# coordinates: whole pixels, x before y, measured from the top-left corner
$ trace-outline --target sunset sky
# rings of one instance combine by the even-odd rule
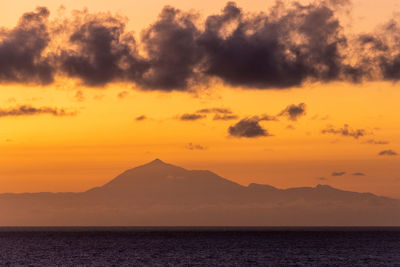
[[[229,2],[220,0],[209,1],[157,0],[140,1],[126,0],[103,1],[95,0],[18,0],[0,3],[0,150],[0,192],[82,191],[105,183],[125,170],[158,158],[169,163],[191,169],[207,169],[243,185],[253,182],[284,188],[326,184],[343,189],[400,198],[400,97],[400,4],[394,0],[356,0],[350,3],[344,0],[284,2],[258,0]]]

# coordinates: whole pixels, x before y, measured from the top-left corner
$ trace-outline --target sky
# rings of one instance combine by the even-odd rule
[[[400,198],[400,113],[399,98],[400,60],[398,14],[400,7],[396,1],[361,0],[350,2],[337,0],[323,1],[280,2],[255,0],[251,1],[155,1],[82,1],[72,0],[33,1],[17,0],[10,3],[0,3],[0,180],[0,192],[83,191],[105,183],[125,170],[158,158],[169,163],[191,169],[207,169],[243,185],[253,182],[284,188],[326,184],[343,189]]]

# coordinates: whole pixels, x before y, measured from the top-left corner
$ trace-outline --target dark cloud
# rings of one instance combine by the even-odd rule
[[[303,103],[301,103],[297,105],[293,104],[288,106],[277,115],[280,116],[286,116],[289,120],[296,121],[297,121],[298,118],[305,115],[306,113],[306,105]]]
[[[179,117],[180,120],[185,121],[193,121],[205,118],[206,117],[205,115],[197,114],[196,113],[192,114],[186,113],[188,114],[184,114]]]
[[[104,86],[109,83],[122,81],[135,83],[144,89],[171,90],[186,90],[197,84],[204,83],[214,77],[230,85],[257,88],[285,88],[302,85],[305,80],[329,81],[341,79],[348,74],[351,68],[342,62],[343,55],[339,51],[346,46],[346,39],[342,33],[340,24],[330,3],[323,1],[317,4],[301,5],[297,3],[288,7],[281,4],[265,13],[248,15],[233,2],[228,2],[220,14],[208,16],[205,20],[205,25],[196,26],[196,16],[168,6],[163,9],[156,22],[142,32],[140,45],[144,48],[143,56],[139,56],[138,47],[132,33],[125,31],[125,19],[107,14],[90,14],[86,12],[75,13],[75,17],[64,21],[60,28],[69,30],[68,40],[63,41],[53,65],[41,55],[52,36],[48,34],[46,20],[49,13],[46,8],[38,9],[36,13],[27,13],[15,29],[7,33],[2,45],[3,55],[10,55],[8,47],[17,47],[11,57],[3,60],[12,63],[3,79],[16,81],[20,79],[37,80],[43,83],[51,83],[54,68],[70,77],[78,78],[87,86]],[[33,38],[26,42],[26,36]]]
[[[347,173],[344,171],[340,171],[342,172],[334,172],[330,175],[335,177],[342,176],[343,176]]]
[[[214,115],[213,120],[225,120],[223,121],[229,120],[233,120],[238,119],[238,116],[237,115],[227,114],[215,114],[215,117]]]
[[[225,114],[230,114],[234,113],[229,109],[225,108],[204,108],[206,109],[201,109],[196,112],[199,113],[208,113]]]
[[[357,70],[343,62],[343,55],[339,52],[346,47],[346,38],[342,32],[342,28],[332,9],[324,0],[316,4],[303,5],[296,3],[289,7],[284,6],[281,2],[266,13],[250,16],[246,14],[232,2],[228,3],[221,14],[207,17],[205,30],[199,38],[199,43],[205,50],[204,70],[206,74],[216,77],[231,85],[264,89],[271,88],[286,88],[300,85],[307,80],[316,80],[325,82],[336,80],[345,79],[349,76],[354,76]],[[356,78],[348,77],[353,80]]]
[[[202,58],[202,52],[197,43],[197,39],[200,34],[193,21],[194,17],[190,14],[182,12],[172,7],[166,6],[160,14],[158,21],[145,30],[142,36],[142,42],[148,56],[147,60],[148,68],[138,81],[143,87],[151,89],[157,89],[169,91],[174,90],[184,90],[190,87],[193,82],[198,79],[198,71],[196,71],[198,64]]]
[[[230,109],[226,108],[205,108],[203,109],[197,110],[196,112],[182,115],[180,118],[182,120],[195,120],[204,118],[208,115],[205,114],[214,114],[213,120],[233,120],[238,118],[238,116],[233,114],[233,113]]]
[[[366,174],[361,172],[356,172],[351,174],[354,176],[366,176]]]
[[[358,41],[364,46],[370,46],[370,49],[377,51],[387,51],[389,48],[387,44],[382,40],[376,36],[375,36],[368,34],[362,34],[358,37]]]
[[[378,153],[379,156],[394,156],[398,155],[397,152],[396,152],[392,150],[384,150]]]
[[[328,179],[324,177],[319,177],[315,179],[322,181],[327,181]]]
[[[138,121],[142,121],[147,119],[148,118],[144,115],[143,115],[136,117],[135,120]]]
[[[90,14],[86,11],[76,12],[71,17],[58,21],[48,21],[49,11],[43,7],[24,14],[14,28],[0,30],[0,83],[21,83],[52,84],[55,74],[76,79],[87,86],[102,87],[114,82],[132,83],[140,89],[169,91],[180,90],[192,90],[200,85],[208,84],[215,79],[229,85],[245,88],[278,89],[302,86],[306,82],[320,82],[324,83],[338,81],[357,82],[383,80],[400,81],[400,20],[395,17],[377,31],[372,33],[346,35],[336,12],[348,4],[348,0],[322,0],[303,5],[297,2],[286,5],[279,0],[271,9],[257,13],[248,13],[232,2],[228,2],[222,11],[202,19],[190,12],[183,12],[167,5],[156,20],[141,33],[140,40],[136,40],[133,33],[126,30],[127,19],[107,13]],[[285,111],[292,120],[296,120],[301,112],[302,107]]]
[[[234,125],[229,127],[228,131],[230,135],[231,136],[240,138],[241,137],[249,138],[253,138],[265,136],[271,136],[266,129],[262,128],[262,127],[259,123],[260,120],[258,120],[250,118],[247,118],[240,121]]]
[[[26,13],[20,18],[16,27],[10,30],[0,29],[0,82],[11,83],[33,83],[45,85],[53,82],[54,67],[50,59],[43,54],[48,45],[51,37],[48,30],[47,21],[49,14],[48,8],[43,7],[39,7],[33,12]]]
[[[386,145],[390,143],[388,141],[384,141],[380,140],[371,139],[364,142],[366,144],[381,145]]]
[[[14,116],[29,116],[36,115],[47,114],[55,116],[71,116],[76,115],[76,112],[68,112],[64,109],[63,108],[61,109],[49,107],[34,107],[27,105],[22,105],[17,107],[5,109],[0,109],[0,117]]]
[[[103,86],[111,82],[126,81],[134,81],[140,77],[147,67],[147,63],[143,62],[139,57],[136,50],[136,42],[132,33],[125,33],[125,23],[121,18],[101,14],[93,15],[85,13],[78,13],[77,23],[69,22],[73,24],[73,29],[69,36],[67,48],[62,49],[61,54],[58,59],[61,71],[71,77],[80,79],[85,85],[92,86]]]
[[[25,14],[15,28],[4,33],[0,47],[0,55],[1,79],[6,82],[34,82],[45,84],[53,82],[53,73],[57,71],[78,79],[88,86],[103,86],[113,82],[132,82],[144,89],[171,91],[189,89],[194,85],[204,83],[214,77],[234,86],[261,88],[286,88],[300,85],[307,80],[329,81],[343,78],[350,67],[343,63],[340,49],[345,47],[346,39],[341,32],[341,27],[332,7],[332,3],[323,1],[317,4],[304,5],[296,4],[289,7],[280,6],[279,13],[276,7],[265,13],[249,15],[229,1],[220,14],[208,16],[205,20],[205,25],[197,25],[196,16],[168,6],[163,9],[156,22],[142,32],[140,45],[144,56],[140,56],[137,43],[132,33],[125,31],[125,19],[107,13],[93,14],[86,12],[76,12],[73,18],[64,20],[59,26],[60,30],[49,33],[47,19],[49,12],[44,7]],[[50,41],[67,30],[67,40],[62,40],[59,49],[49,60],[43,53]],[[319,25],[318,30],[313,25]]]
[[[186,146],[187,149],[192,150],[205,150],[208,149],[204,146],[196,144],[190,143]]]
[[[179,117],[180,120],[196,120],[206,118],[208,114],[214,114],[213,119],[213,120],[218,121],[224,121],[235,120],[239,118],[239,116],[234,114],[232,110],[227,108],[206,108],[198,110],[196,112],[192,113],[188,113],[184,114]],[[257,122],[264,121],[276,121],[278,120],[276,116],[266,115],[268,114],[262,114],[264,115],[260,115],[248,117],[243,120],[248,121],[253,121],[259,123]]]
[[[378,70],[378,78],[381,79],[391,81],[398,81],[400,78],[400,52],[399,45],[400,30],[398,17],[392,19],[378,30],[377,32],[360,36],[360,41],[363,52],[363,61],[370,65],[368,70],[373,73],[374,71]]]
[[[331,126],[329,126],[325,129],[321,131],[324,134],[330,134],[346,136],[355,138],[356,139],[357,139],[366,135],[367,134],[366,130],[362,129],[353,129],[348,126],[350,125],[345,124],[343,128],[338,128],[336,129]]]

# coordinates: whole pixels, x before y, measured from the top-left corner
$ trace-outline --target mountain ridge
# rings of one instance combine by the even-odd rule
[[[150,162],[125,171],[103,185],[83,192],[0,194],[0,225],[81,225],[104,226],[108,225],[143,226],[209,225],[218,226],[284,225],[307,226],[345,226],[400,225],[400,201],[368,193],[361,193],[342,190],[326,185],[319,184],[314,187],[302,187],[282,189],[267,185],[251,183],[247,186],[236,183],[207,170],[188,170],[156,159]]]
[[[362,194],[369,194],[378,197],[387,198],[385,199],[399,200],[394,198],[385,196],[378,195],[371,192],[358,192],[340,189],[326,184],[318,184],[315,186],[280,188],[267,184],[261,184],[252,182],[247,185],[243,185],[225,178],[209,170],[200,169],[190,170],[171,164],[167,163],[157,158],[149,162],[135,167],[134,167],[123,172],[104,184],[100,186],[96,186],[85,191],[79,192],[34,192],[12,193],[13,192],[0,193],[0,195],[9,195],[32,194],[80,194],[88,192],[99,189],[103,187],[116,182],[120,178],[138,170],[142,170],[158,168],[163,171],[170,169],[178,170],[181,172],[195,172],[199,173],[210,174],[218,178],[248,189],[266,189],[278,191],[286,191],[299,190],[306,189],[304,190],[312,189],[316,190],[317,189],[321,190],[324,189],[335,190],[343,192],[348,192]],[[165,178],[173,179],[173,176],[166,176]],[[179,176],[174,178],[179,179]]]
[[[113,179],[109,182],[100,187],[106,186],[111,183],[116,182],[120,177],[124,175],[128,175],[133,172],[139,169],[143,169],[150,168],[154,170],[154,168],[158,168],[164,171],[173,170],[177,171],[178,170],[181,174],[187,172],[198,173],[202,173],[214,176],[215,178],[224,180],[234,184],[243,188],[251,189],[255,187],[261,187],[265,189],[284,191],[288,191],[305,189],[324,190],[335,190],[343,192],[348,192],[362,194],[370,194],[377,197],[382,197],[388,199],[396,199],[384,196],[380,196],[370,192],[355,192],[341,189],[333,187],[329,185],[323,184],[319,184],[314,187],[302,187],[282,188],[278,188],[271,185],[265,184],[251,183],[247,186],[243,185],[222,177],[209,170],[188,170],[184,168],[167,163],[157,158],[152,161],[127,170]],[[173,175],[169,175],[170,180],[174,178]],[[179,179],[179,176],[175,176],[175,178]],[[168,176],[164,177],[168,179]]]

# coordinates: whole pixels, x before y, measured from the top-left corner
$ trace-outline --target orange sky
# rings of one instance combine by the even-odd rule
[[[195,92],[144,92],[131,84],[112,83],[103,88],[88,88],[77,81],[58,76],[56,83],[46,86],[15,84],[2,84],[0,91],[0,109],[21,105],[44,106],[64,108],[78,113],[74,116],[56,117],[45,114],[36,116],[0,117],[0,192],[81,191],[104,183],[123,171],[156,158],[190,169],[209,169],[224,177],[242,184],[253,182],[269,184],[279,187],[313,186],[317,184],[328,184],[339,188],[357,191],[365,191],[400,198],[400,158],[395,156],[378,156],[379,151],[390,150],[400,152],[400,113],[398,84],[389,82],[368,82],[356,85],[345,82],[321,83],[306,83],[302,87],[282,90],[253,90],[231,87],[218,82],[200,88]],[[224,6],[225,1],[123,1],[78,1],[74,0],[31,1],[20,0],[10,3],[0,3],[0,21],[4,27],[13,27],[23,12],[32,10],[39,5],[48,6],[54,17],[60,4],[69,10],[86,7],[92,12],[107,11],[116,12],[129,18],[128,28],[138,32],[152,23],[164,5],[168,4],[185,10],[194,9],[206,15],[217,12]],[[278,121],[261,121],[260,125],[273,135],[259,138],[236,138],[229,136],[227,129],[238,121],[213,121],[211,113],[204,119],[193,121],[181,121],[177,117],[205,108],[227,108],[240,118],[266,114],[276,115],[289,105],[306,103],[306,115],[293,122],[281,116]],[[384,0],[378,6],[374,0],[360,0],[353,3],[353,13],[346,21],[359,31],[370,30],[373,26],[384,22],[395,12],[400,9],[396,1]],[[358,139],[347,136],[320,133],[330,125],[338,129],[346,124],[355,129],[365,129],[366,135]],[[260,11],[269,5],[266,1],[237,1],[238,5],[249,11]],[[384,145],[368,144],[368,140],[387,141]],[[347,172],[344,176],[332,177],[332,172]],[[134,119],[144,114],[147,119],[140,122]],[[353,176],[358,172],[366,176]],[[198,149],[190,149],[190,143]]]

